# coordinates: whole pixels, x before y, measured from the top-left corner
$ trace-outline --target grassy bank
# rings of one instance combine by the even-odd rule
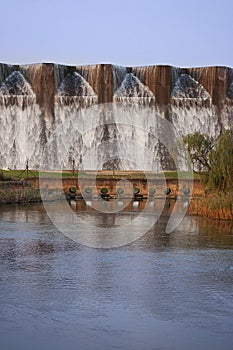
[[[0,188],[0,204],[9,203],[23,203],[36,202],[40,202],[41,200],[40,191],[36,189],[30,187],[28,188],[12,188],[4,189]]]
[[[225,220],[233,220],[233,193],[216,193],[203,197],[197,198],[193,198],[190,203],[189,210],[189,215],[196,215],[210,218],[214,219]]]
[[[127,179],[164,178],[168,179],[178,179],[178,174],[176,171],[154,172],[150,171],[146,172],[140,171],[98,171],[97,174],[97,178],[113,177],[118,176],[127,177]],[[43,171],[33,170],[28,172],[21,170],[0,170],[0,180],[4,181],[11,180],[20,180],[26,178],[34,178],[39,176],[49,178],[57,178],[61,176],[61,172],[57,171]],[[68,170],[62,172],[62,177],[85,177],[83,178],[93,177],[96,173],[95,171],[77,171],[73,172]],[[179,178],[184,179],[199,179],[200,175],[189,172],[181,171],[179,174]]]
[[[38,177],[40,176],[49,178],[60,177],[60,172],[45,171],[41,171],[41,172],[37,170],[30,171],[14,170],[0,170],[0,180],[4,181],[8,181],[15,180],[15,181],[20,180],[27,178],[33,178]],[[62,177],[70,177],[77,176],[77,172],[76,171],[74,175],[72,171],[66,171],[62,172]]]
[[[41,202],[41,195],[40,190],[29,186],[14,186],[10,187],[4,186],[0,186],[0,206],[1,204],[12,203],[24,203],[37,202]],[[43,198],[43,200],[50,201],[59,200],[64,198],[62,193],[59,191],[44,191]]]

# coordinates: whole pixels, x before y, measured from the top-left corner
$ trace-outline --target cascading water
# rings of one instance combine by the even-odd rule
[[[158,129],[162,126],[159,123],[159,118],[165,118],[164,111],[155,104],[156,100],[154,95],[150,89],[146,86],[132,73],[127,73],[119,88],[113,96],[115,115],[121,115],[121,121],[117,126],[119,138],[118,142],[120,146],[119,149],[123,150],[121,155],[122,159],[121,164],[122,169],[127,169],[131,170],[138,169],[138,163],[142,164],[141,168],[147,170],[154,170],[159,171],[167,167],[172,167],[170,157],[168,152],[159,139]],[[143,156],[143,162],[139,162],[139,157]],[[128,144],[128,147],[123,147],[124,144]],[[131,163],[126,159],[132,159]],[[139,151],[138,148],[144,149]]]
[[[230,86],[227,94],[228,98],[229,98],[233,99],[233,81]]]
[[[155,98],[153,94],[149,89],[148,87],[143,85],[138,78],[131,73],[127,73],[120,87],[115,93],[112,99],[116,102],[129,103],[136,104],[149,105],[150,103],[155,101]]]
[[[219,136],[220,132],[220,126],[215,107],[211,103],[211,99],[209,94],[201,84],[200,84],[188,74],[182,74],[176,82],[171,94],[171,109],[170,114],[172,123],[181,135],[186,135],[199,132],[212,136],[215,138]]]
[[[224,115],[226,119],[225,124],[229,127],[233,127],[233,82],[232,82],[227,92],[227,102],[228,102],[225,106]]]
[[[5,80],[0,87],[0,147],[1,151],[0,156],[0,162],[1,168],[21,169],[25,168],[26,162],[29,158],[31,163],[37,168],[42,155],[41,125],[40,112],[39,107],[36,103],[36,97],[30,86],[26,81],[21,73],[17,71],[13,71]]]
[[[52,163],[54,168],[71,168],[72,162],[74,159],[77,168],[82,168],[82,156],[90,145],[94,136],[94,130],[91,130],[88,136],[83,141],[83,136],[81,132],[84,128],[86,123],[91,123],[85,117],[85,110],[94,105],[98,102],[98,98],[93,89],[81,75],[76,72],[73,72],[65,77],[58,89],[55,99],[55,118],[51,133],[49,138],[47,147],[53,156]]]
[[[160,158],[158,152],[158,140],[156,137],[150,136],[155,134],[156,120],[155,96],[154,95],[147,86],[143,85],[141,81],[132,73],[127,73],[124,78],[120,86],[113,96],[113,101],[115,102],[113,115],[118,116],[122,116],[117,118],[117,137],[116,141],[118,145],[121,169],[128,170],[139,169],[139,163],[142,164],[141,168],[145,170],[160,170]],[[139,161],[139,157],[143,157],[143,162]],[[140,152],[138,148],[141,148]]]
[[[72,67],[51,64],[46,66],[39,65],[35,70],[33,65],[16,68],[12,66],[0,65],[0,168],[12,168],[23,169],[28,159],[30,168],[52,169],[71,168],[73,160],[77,169],[92,169],[151,170],[172,169],[173,165],[163,135],[160,140],[161,120],[168,121],[175,127],[177,137],[199,131],[215,137],[219,135],[222,129],[230,126],[233,119],[233,71],[229,71],[227,94],[222,107],[213,102],[213,97],[199,81],[198,73],[191,70],[186,72],[172,67],[149,67],[129,68],[114,66],[105,68],[100,66]],[[104,100],[110,104],[98,104]],[[211,86],[209,79],[205,85]],[[104,89],[109,93],[103,94]]]
[[[200,84],[188,74],[181,74],[177,81],[176,82],[172,92],[171,95],[172,98],[185,99],[203,99],[205,100],[210,98],[210,97],[209,93],[205,90],[203,86]]]

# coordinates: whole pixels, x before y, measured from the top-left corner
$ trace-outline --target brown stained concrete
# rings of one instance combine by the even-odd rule
[[[113,101],[114,88],[115,80],[114,75],[115,69],[113,65],[109,64],[98,64],[90,66],[69,66],[50,63],[23,65],[9,65],[0,63],[0,85],[14,70],[19,70],[25,77],[31,86],[36,95],[37,102],[40,106],[42,118],[53,118],[54,115],[55,97],[57,90],[61,83],[68,73],[76,72],[82,75],[94,90],[98,97],[98,103],[109,103]],[[171,97],[171,93],[176,81],[180,74],[188,74],[198,81],[209,92],[211,99],[210,103],[217,107],[217,110],[220,116],[225,113],[225,105],[232,106],[232,99],[228,95],[228,91],[233,79],[233,69],[229,67],[206,67],[182,68],[164,65],[153,65],[155,66],[135,67],[127,67],[127,71],[132,72],[144,84],[152,91],[155,97],[155,104],[159,106],[166,112],[169,106],[173,101]],[[124,77],[122,77],[115,88],[118,89]],[[206,100],[202,100],[203,108],[206,104]]]
[[[140,190],[139,194],[147,197],[149,192],[149,188],[154,188],[156,192],[154,196],[159,197],[164,196],[164,191],[166,187],[170,188],[171,190],[170,196],[175,197],[184,195],[183,190],[185,188],[191,188],[193,183],[193,187],[192,196],[199,196],[204,195],[204,189],[199,180],[192,181],[187,179],[181,180],[180,179],[178,188],[178,179],[172,179],[166,180],[166,185],[163,179],[156,178],[152,178],[147,181],[146,179],[141,179],[132,176],[128,179],[122,176],[106,176],[108,175],[97,178],[91,176],[79,179],[75,178],[63,178],[61,184],[61,180],[57,178],[44,178],[40,179],[40,188],[49,191],[61,190],[66,193],[70,193],[70,188],[75,187],[77,196],[81,196],[87,187],[92,187],[92,192],[91,196],[95,196],[101,193],[101,188],[106,187],[110,196],[117,196],[117,188],[121,187],[124,188],[124,192],[121,197],[132,197],[132,188],[138,187]],[[36,188],[39,188],[39,178],[29,178],[27,181],[28,184]]]

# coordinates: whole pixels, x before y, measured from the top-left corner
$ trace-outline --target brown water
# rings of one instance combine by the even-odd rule
[[[166,210],[151,230],[138,240],[121,248],[109,249],[96,249],[83,246],[62,235],[50,222],[41,204],[0,206],[0,348],[4,350],[16,350],[43,349],[47,350],[96,349],[141,349],[192,350],[196,349],[227,350],[233,349],[233,223],[213,221],[186,216],[176,230],[170,234],[164,233],[170,209]],[[80,217],[101,227],[111,226],[115,222],[121,224],[134,218],[135,212],[127,211],[111,214],[99,214],[84,207],[79,213]],[[152,211],[143,213],[146,219]]]

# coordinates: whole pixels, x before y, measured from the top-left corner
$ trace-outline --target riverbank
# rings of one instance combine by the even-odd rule
[[[11,203],[21,203],[40,202],[41,200],[40,191],[36,189],[29,187],[30,188],[25,187],[27,188],[16,188],[0,189],[0,204]]]
[[[212,219],[225,220],[233,220],[233,193],[217,193],[209,195],[191,199],[188,211],[189,214],[203,217],[207,217]]]
[[[41,197],[41,193],[39,189],[34,188],[32,187],[26,186],[20,188],[20,187],[0,189],[0,205],[3,204],[25,203],[40,202],[42,201]],[[61,191],[53,191],[51,192],[44,192],[43,196],[43,200],[49,201],[53,201],[62,199],[63,197]]]
[[[210,218],[212,219],[233,221],[233,194],[229,194],[225,195],[221,194],[213,194],[208,196],[202,197],[195,197],[191,199],[188,210],[188,214],[197,216]],[[30,187],[26,187],[22,188],[16,188],[0,189],[0,205],[3,204],[24,203],[41,202],[41,197],[40,190]],[[58,191],[53,191],[51,192],[47,192],[43,197],[46,201],[50,201],[59,200],[63,198],[62,193]]]
[[[160,178],[161,174],[149,173],[145,175],[144,172],[108,171],[103,171],[99,172],[96,178],[92,172],[81,172],[81,180],[70,173],[64,172],[62,180],[62,189],[58,173],[46,172],[39,182],[39,178],[32,173],[31,172],[29,178],[17,180],[10,177],[17,174],[17,171],[10,172],[4,171],[2,174],[5,181],[0,181],[0,204],[9,203],[20,203],[41,202],[41,195],[39,187],[44,191],[43,199],[49,201],[58,200],[64,198],[63,191],[69,196],[78,198],[82,198],[81,185],[84,192],[94,198],[103,193],[111,198],[124,197],[131,198],[132,194],[132,183],[134,190],[137,190],[137,195],[142,199],[150,198],[156,200],[165,196],[170,199],[183,198],[185,201],[190,195],[192,196],[188,210],[189,215],[195,215],[220,220],[233,220],[233,193],[224,194],[218,193],[206,195],[204,187],[198,178],[191,180],[188,173],[183,173],[183,179],[179,181],[173,172],[165,174],[167,187],[164,187],[164,181]],[[125,179],[129,182],[121,182],[121,192],[119,192],[119,182]],[[85,178],[85,187],[82,183]],[[193,183],[193,188],[191,194],[191,187]],[[8,181],[5,180],[8,174]],[[148,176],[150,179],[148,185]]]

